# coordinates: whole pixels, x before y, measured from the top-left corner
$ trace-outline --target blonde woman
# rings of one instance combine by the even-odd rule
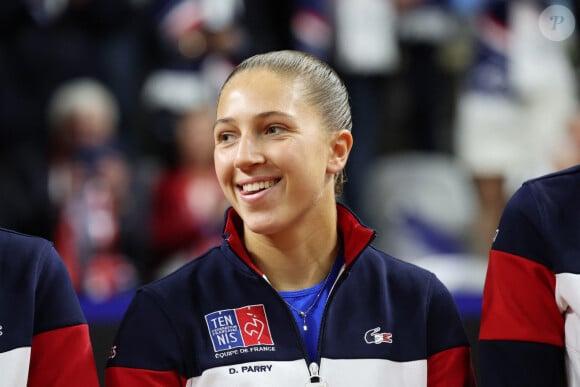
[[[254,56],[241,63],[226,81],[218,98],[214,156],[216,172],[222,188],[231,205],[225,216],[224,241],[170,276],[141,288],[127,312],[112,349],[106,372],[107,386],[330,386],[468,386],[473,382],[468,342],[452,296],[433,274],[372,248],[374,232],[362,224],[348,209],[337,203],[336,196],[342,186],[342,173],[353,143],[348,95],[342,82],[328,65],[309,55],[294,51],[283,51]]]

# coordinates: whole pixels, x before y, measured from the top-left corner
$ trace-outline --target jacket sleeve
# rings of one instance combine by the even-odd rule
[[[529,186],[524,185],[514,195],[505,207],[490,254],[483,294],[482,314],[479,341],[481,386],[527,386],[534,385],[565,386],[564,353],[564,320],[555,300],[555,290],[556,278],[549,262],[538,209]]]
[[[432,294],[428,307],[429,313],[427,322],[428,328],[428,346],[429,352],[427,362],[427,387],[468,387],[475,386],[475,379],[472,364],[470,347],[460,315],[453,298],[448,290],[438,279],[434,277]]]
[[[47,243],[35,270],[37,278],[37,284],[35,292],[34,330],[32,340],[30,364],[28,382],[28,386],[46,386],[71,387],[81,385],[89,387],[98,387],[99,383],[96,368],[88,327],[67,271],[60,257],[52,245]]]
[[[154,387],[169,387],[173,386],[178,387],[187,385],[183,369],[180,369],[181,350],[175,329],[153,294],[144,289],[138,290],[121,323],[105,369],[105,387],[131,386]]]

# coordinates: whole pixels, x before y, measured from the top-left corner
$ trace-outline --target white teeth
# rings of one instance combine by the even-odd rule
[[[254,192],[272,187],[275,183],[274,179],[269,181],[264,181],[247,184],[244,184],[242,187],[244,192]]]

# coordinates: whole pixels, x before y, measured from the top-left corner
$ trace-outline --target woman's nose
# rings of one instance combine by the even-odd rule
[[[258,139],[250,136],[242,136],[238,141],[236,156],[234,163],[235,168],[244,169],[264,162],[264,156],[262,151],[262,147]]]

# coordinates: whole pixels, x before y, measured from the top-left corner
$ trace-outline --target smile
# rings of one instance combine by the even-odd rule
[[[275,185],[279,180],[279,179],[275,180],[271,180],[256,182],[241,185],[241,191],[244,193],[252,193],[267,189]]]

